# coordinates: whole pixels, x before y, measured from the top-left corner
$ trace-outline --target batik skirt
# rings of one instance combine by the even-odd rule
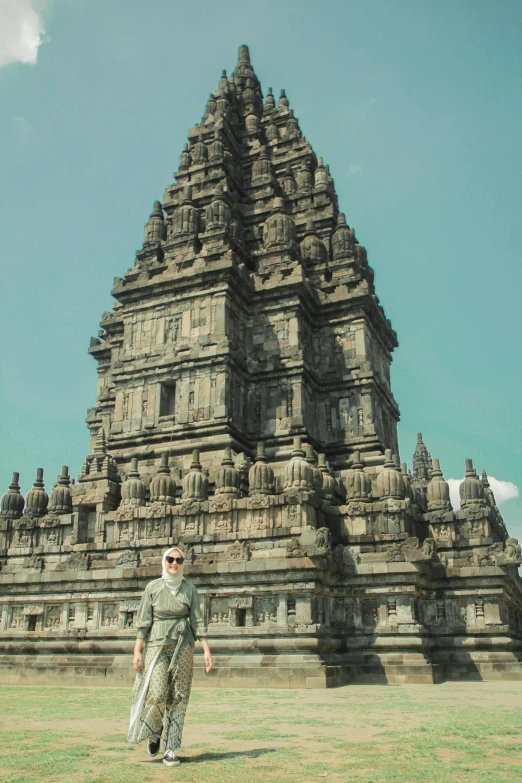
[[[134,685],[128,741],[132,743],[137,743],[163,735],[163,750],[180,748],[185,715],[192,685],[194,648],[187,641],[174,645],[165,645],[161,647],[148,647],[145,653],[142,671],[137,674]]]

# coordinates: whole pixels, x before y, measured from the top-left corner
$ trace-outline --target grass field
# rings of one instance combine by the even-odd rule
[[[238,690],[194,690],[189,703],[180,768],[168,768],[148,756],[145,745],[128,746],[125,737],[130,695],[129,690],[109,689],[22,687],[0,687],[0,783],[153,783],[174,778],[191,783],[298,783],[323,779],[338,783],[499,783],[522,781],[522,682],[448,683],[435,686],[352,686],[326,691]]]

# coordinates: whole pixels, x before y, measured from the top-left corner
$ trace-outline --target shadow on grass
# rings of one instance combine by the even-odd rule
[[[184,756],[179,757],[183,764],[196,763],[200,763],[212,761],[222,761],[241,757],[244,758],[257,758],[266,754],[277,752],[276,748],[261,748],[245,751],[231,751],[227,752],[207,751],[190,757]],[[162,763],[162,756],[152,759],[144,759],[139,763]]]

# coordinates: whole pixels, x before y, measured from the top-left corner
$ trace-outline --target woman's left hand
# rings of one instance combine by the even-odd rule
[[[204,652],[205,668],[206,673],[209,673],[213,667],[213,661],[211,655],[210,650]]]

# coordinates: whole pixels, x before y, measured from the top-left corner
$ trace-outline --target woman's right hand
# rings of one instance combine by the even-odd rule
[[[134,653],[133,662],[133,666],[135,671],[137,672],[141,672],[143,663],[142,660],[142,653],[140,652],[136,652]]]

